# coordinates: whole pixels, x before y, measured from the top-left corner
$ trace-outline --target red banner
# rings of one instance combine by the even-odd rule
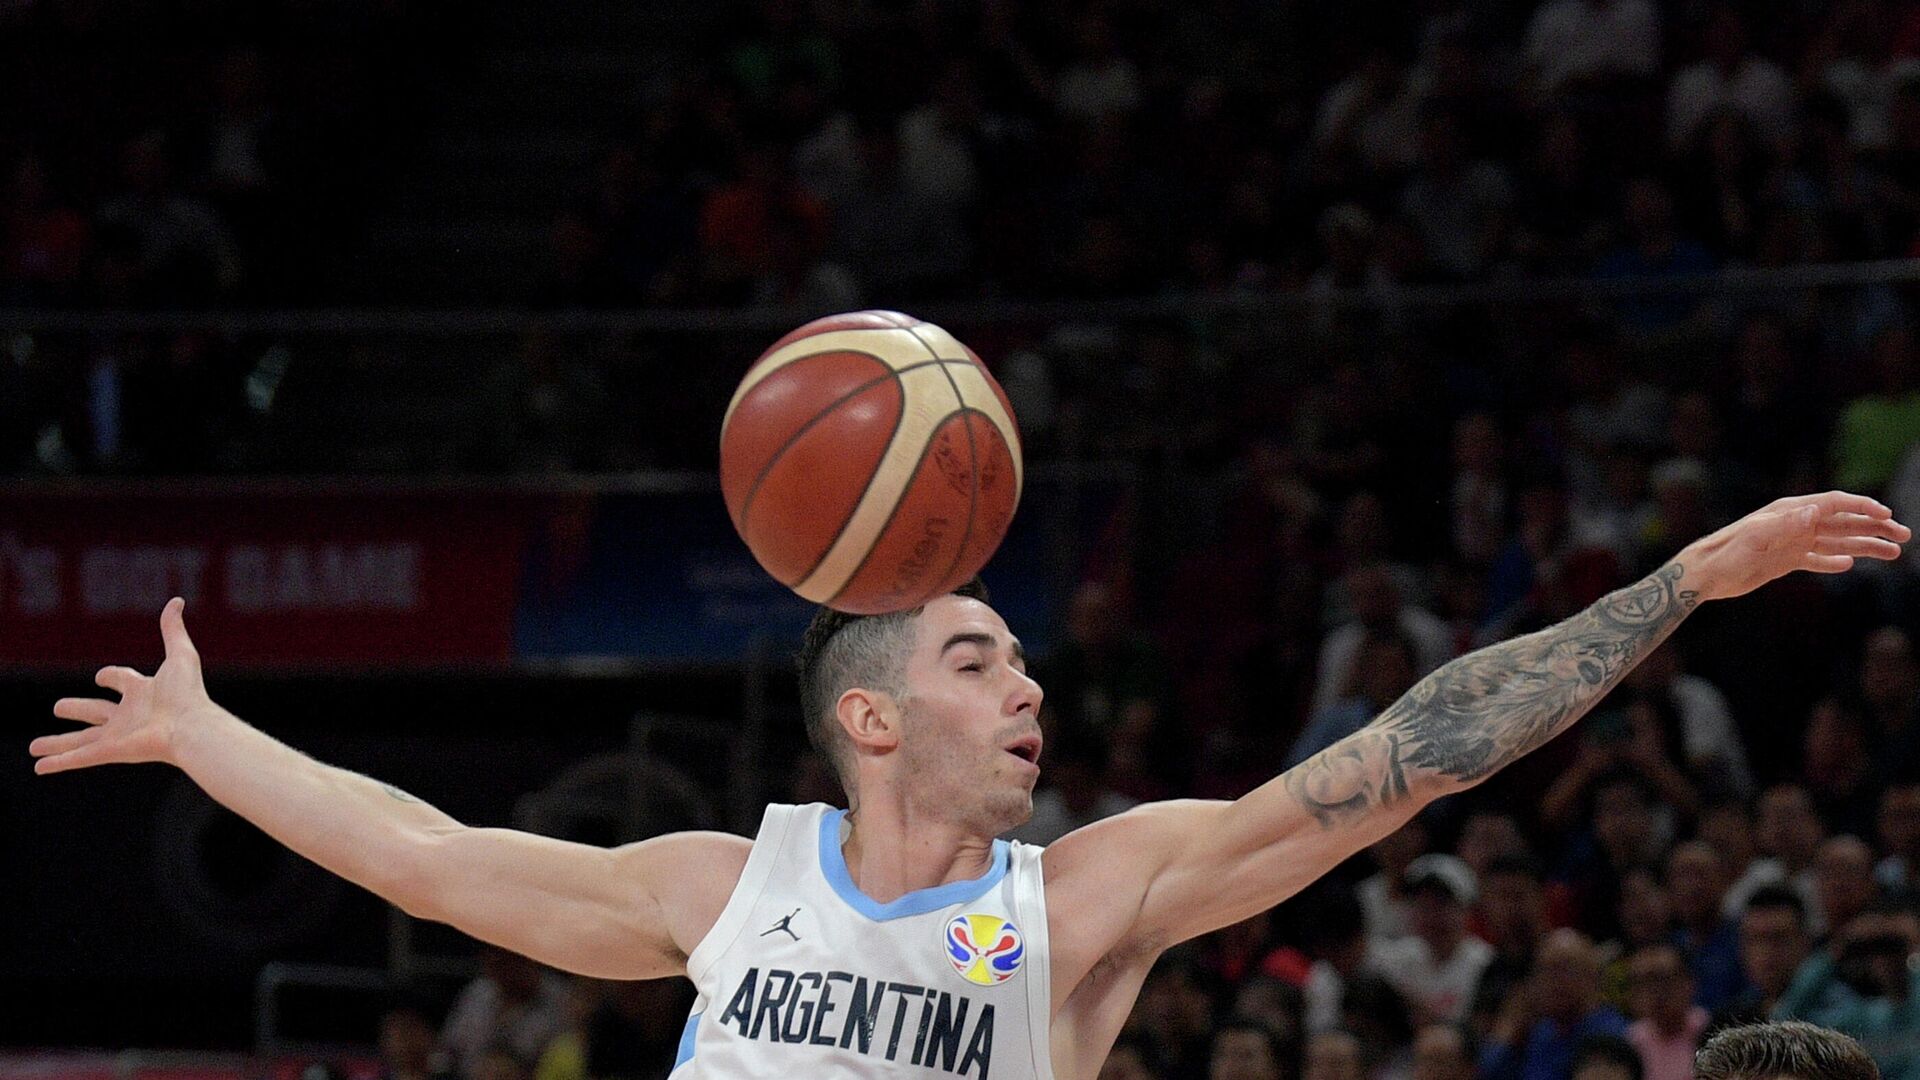
[[[290,483],[214,487],[186,484],[0,488],[0,669],[92,669],[109,662],[151,668],[160,656],[157,615],[169,596],[186,598],[188,626],[204,653],[226,668],[294,668],[352,664],[409,667],[507,664],[511,654],[513,613],[537,496],[440,490],[322,488]]]

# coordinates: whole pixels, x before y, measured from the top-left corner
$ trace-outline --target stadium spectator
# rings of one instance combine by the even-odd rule
[[[1700,128],[1722,113],[1731,112],[1751,124],[1763,143],[1775,146],[1792,136],[1794,89],[1785,71],[1750,48],[1745,20],[1733,5],[1721,5],[1710,15],[1704,35],[1706,57],[1677,71],[1667,93],[1667,138],[1677,148],[1694,138]]]
[[[1482,973],[1495,957],[1492,946],[1467,932],[1467,912],[1477,897],[1473,873],[1462,860],[1447,854],[1427,854],[1413,860],[1406,870],[1404,891],[1410,907],[1411,934],[1396,939],[1376,942],[1371,949],[1371,963],[1405,997],[1418,1025],[1464,1021]]]
[[[1740,922],[1741,963],[1749,988],[1714,1017],[1714,1027],[1754,1022],[1770,1017],[1785,994],[1812,946],[1804,903],[1796,893],[1779,885],[1757,889],[1748,901]]]
[[[1727,912],[1740,912],[1757,889],[1771,885],[1785,885],[1799,895],[1806,907],[1808,923],[1815,933],[1823,933],[1827,925],[1820,908],[1812,862],[1826,833],[1805,787],[1792,783],[1782,783],[1770,787],[1759,797],[1755,836],[1761,857],[1754,860],[1729,890],[1724,902]]]
[[[1677,949],[1670,945],[1648,945],[1628,957],[1628,983],[1634,1021],[1629,1025],[1625,1038],[1639,1051],[1647,1080],[1692,1080],[1693,1057],[1710,1018],[1707,1010],[1694,1003],[1694,982]]]
[[[1510,856],[1492,863],[1480,875],[1478,914],[1483,936],[1493,948],[1494,956],[1483,970],[1470,1007],[1471,1029],[1478,1035],[1489,1033],[1508,999],[1522,991],[1532,970],[1536,951],[1549,929],[1544,882],[1538,863],[1528,856]]]
[[[1288,1073],[1286,1064],[1287,1056],[1278,1035],[1257,1021],[1241,1016],[1226,1021],[1215,1029],[1207,1074],[1209,1080],[1286,1080]]]
[[[1628,1023],[1615,1009],[1601,1003],[1600,961],[1593,943],[1576,931],[1562,929],[1549,934],[1537,953],[1534,971],[1527,985],[1508,998],[1481,1054],[1480,1071],[1484,1080],[1547,1080],[1572,1074],[1577,1050],[1583,1038],[1596,1034],[1622,1036]]]
[[[1525,55],[1540,89],[1549,95],[1568,91],[1576,81],[1601,81],[1621,77],[1646,78],[1656,71],[1661,59],[1660,27],[1655,6],[1640,0],[1551,0],[1535,10],[1526,32]]]
[[[1829,948],[1812,954],[1800,969],[1774,1011],[1779,1018],[1802,1019],[1851,1034],[1861,1042],[1887,1077],[1911,1076],[1920,1063],[1911,1035],[1920,1029],[1920,970],[1913,961],[1920,948],[1920,921],[1909,909],[1896,905],[1881,905],[1836,928]]]
[[[1916,734],[1920,729],[1920,660],[1916,660],[1912,639],[1905,629],[1889,625],[1866,635],[1858,670],[1858,689],[1870,723],[1868,737],[1882,782],[1902,782],[1920,779],[1914,770],[1920,763],[1920,750],[1916,750]]]
[[[1353,1034],[1337,1028],[1318,1032],[1308,1038],[1304,1050],[1301,1080],[1368,1080],[1364,1067],[1362,1049],[1358,1040]]]
[[[1855,836],[1841,835],[1828,838],[1819,847],[1813,863],[1816,890],[1822,914],[1829,926],[1844,926],[1862,913],[1876,898],[1873,853],[1867,844]]]
[[[1740,964],[1738,923],[1725,917],[1721,901],[1730,881],[1722,854],[1709,843],[1697,839],[1676,845],[1666,859],[1665,882],[1675,923],[1672,937],[1693,979],[1696,1003],[1710,1011],[1721,1009],[1743,990],[1746,982]]]
[[[1888,484],[1907,449],[1920,439],[1920,370],[1916,370],[1912,332],[1902,325],[1883,330],[1873,341],[1871,353],[1872,389],[1846,404],[1836,425],[1832,456],[1834,483],[1852,490],[1878,492]]]
[[[1453,1024],[1430,1024],[1421,1028],[1415,1036],[1411,1080],[1474,1080],[1476,1074],[1474,1040],[1464,1027]]]
[[[560,982],[526,958],[495,947],[487,947],[482,954],[481,973],[461,990],[446,1017],[439,1040],[462,1076],[476,1077],[484,1063],[503,1074],[515,1067],[525,1074],[533,1060],[565,1024],[565,992]]]
[[[1355,887],[1355,894],[1365,917],[1366,932],[1371,942],[1378,943],[1395,940],[1413,932],[1412,903],[1408,890],[1408,872],[1414,861],[1427,853],[1430,841],[1426,821],[1416,816],[1394,832],[1370,846],[1369,852],[1377,867],[1376,871],[1360,881]]]
[[[1893,898],[1912,899],[1920,888],[1920,782],[1900,781],[1889,786],[1882,792],[1877,813],[1877,835],[1883,856],[1875,869],[1875,880],[1878,888]]]
[[[1826,826],[1832,832],[1870,835],[1876,806],[1878,770],[1870,753],[1867,731],[1859,714],[1831,696],[1816,703],[1810,715],[1803,739],[1802,770],[1808,789]]]

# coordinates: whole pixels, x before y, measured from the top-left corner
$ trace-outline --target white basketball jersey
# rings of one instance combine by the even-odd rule
[[[715,925],[689,956],[688,972],[698,991],[671,1080],[768,1078],[816,1080],[948,1076],[985,1080],[1051,1080],[1049,956],[1040,847],[996,840],[990,869],[983,877],[916,891],[882,904],[864,895],[851,880],[842,853],[844,811],[821,804],[769,806],[739,881]]]

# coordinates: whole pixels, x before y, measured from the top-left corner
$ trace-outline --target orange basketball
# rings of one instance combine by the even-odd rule
[[[985,564],[1003,539],[1023,488],[1023,467],[1014,417],[1004,392],[971,350],[937,326],[895,312],[864,311],[816,319],[781,338],[749,369],[732,398],[722,426],[720,460],[723,492],[735,527],[764,569],[803,597],[850,613],[873,614],[912,608],[965,582]]]

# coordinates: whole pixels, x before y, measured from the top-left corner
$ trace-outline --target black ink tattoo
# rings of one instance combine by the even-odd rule
[[[1546,630],[1491,646],[1452,661],[1423,679],[1369,726],[1302,763],[1286,775],[1285,786],[1323,827],[1331,827],[1420,793],[1431,797],[1478,781],[1550,740],[1583,715],[1633,667],[1664,640],[1698,603],[1697,591],[1678,588],[1685,567],[1674,561],[1639,582],[1608,595],[1578,615]]]
[[[398,801],[410,803],[421,803],[419,799],[390,784],[380,783],[381,788],[390,796]]]

